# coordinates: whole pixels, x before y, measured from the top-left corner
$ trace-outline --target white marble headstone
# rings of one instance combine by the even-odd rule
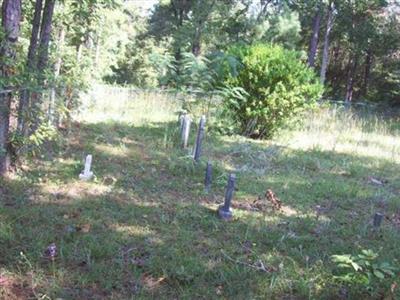
[[[83,171],[84,172],[80,174],[79,177],[82,180],[87,181],[93,178],[94,175],[92,171],[91,170],[92,159],[92,155],[87,155],[85,162],[85,166]]]

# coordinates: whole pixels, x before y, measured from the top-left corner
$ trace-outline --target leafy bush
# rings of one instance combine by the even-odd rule
[[[348,284],[359,284],[368,288],[371,288],[374,283],[378,281],[379,282],[388,278],[397,276],[395,275],[396,268],[387,262],[377,263],[378,254],[371,250],[362,250],[362,253],[354,256],[350,255],[333,255],[332,260],[340,270],[340,274],[333,277],[340,282]]]
[[[301,111],[313,105],[322,94],[323,88],[312,71],[300,60],[298,52],[284,49],[280,46],[260,44],[251,46],[235,46],[228,50],[227,57],[235,56],[239,63],[233,71],[230,62],[225,62],[226,70],[223,82],[223,95],[225,99],[225,107],[234,117],[234,121],[238,126],[241,134],[255,138],[269,138],[286,121]]]

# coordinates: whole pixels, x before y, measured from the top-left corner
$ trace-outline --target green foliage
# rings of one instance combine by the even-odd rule
[[[301,39],[300,33],[301,31],[301,25],[299,19],[299,15],[296,11],[292,11],[285,7],[285,8],[282,12],[272,15],[267,19],[255,25],[253,30],[254,32],[254,40],[260,40],[265,42],[269,42],[282,44],[285,48],[292,49],[296,49],[298,46]]]
[[[166,52],[161,54],[156,52],[157,53],[153,53],[150,57],[150,60],[158,75],[158,82],[160,86],[165,86],[169,84],[176,76],[175,58],[170,53]]]
[[[163,86],[170,86],[182,90],[188,90],[196,92],[204,92],[213,90],[217,76],[216,70],[213,69],[214,63],[215,62],[206,57],[201,55],[197,56],[189,52],[183,52],[181,60],[176,60],[173,56],[168,53],[151,55],[154,68],[158,71],[159,77],[159,84]]]
[[[275,131],[289,119],[294,117],[304,109],[312,106],[322,93],[322,87],[317,81],[313,72],[309,69],[299,59],[299,55],[296,51],[285,50],[280,46],[274,46],[260,44],[251,46],[235,46],[228,51],[229,55],[235,56],[240,63],[237,74],[228,74],[223,82],[224,86],[223,92],[226,109],[231,112],[241,134],[257,138],[271,137]]]
[[[378,254],[371,250],[362,250],[360,254],[354,256],[352,255],[333,255],[332,260],[340,270],[340,275],[334,276],[335,279],[346,284],[359,284],[369,288],[377,281],[379,282],[388,278],[395,277],[395,273],[396,269],[388,262],[377,262]]]
[[[37,147],[41,145],[46,141],[50,141],[54,140],[57,135],[57,133],[54,127],[50,125],[43,123],[35,132],[35,133],[28,137],[31,144]]]
[[[29,136],[24,136],[19,132],[15,130],[9,133],[8,152],[9,156],[13,165],[16,165],[22,156],[22,154],[36,156],[41,153],[45,144],[49,142],[54,141],[59,137],[58,133],[55,127],[45,122],[39,125],[39,127],[34,133]],[[0,148],[0,155],[4,154]]]

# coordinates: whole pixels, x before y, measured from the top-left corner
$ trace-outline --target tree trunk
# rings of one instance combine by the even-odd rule
[[[372,53],[371,49],[368,49],[366,54],[365,61],[365,66],[364,73],[363,84],[361,90],[360,95],[364,97],[367,95],[368,91],[369,81],[370,77],[370,73],[372,65]]]
[[[198,16],[197,21],[195,21],[195,32],[193,37],[192,46],[192,52],[195,56],[199,56],[201,53],[201,39],[203,30],[214,7],[216,2],[216,0],[212,1],[211,3],[207,3],[207,8],[202,7],[205,5],[202,1],[197,0],[195,5],[193,9],[195,9],[199,12],[200,12]]]
[[[21,7],[21,0],[3,0],[2,9],[2,29],[5,35],[0,48],[0,77],[7,80],[13,75],[14,64],[16,53],[15,46],[20,33]],[[4,175],[7,171],[9,167],[9,137],[10,115],[12,93],[6,93],[0,94],[0,175]],[[11,88],[6,84],[5,89]]]
[[[322,7],[320,6],[317,10],[313,20],[313,29],[311,38],[310,43],[308,61],[308,65],[313,68],[315,65],[315,59],[318,46],[319,36],[320,27],[320,23],[322,16]]]
[[[40,42],[39,46],[38,57],[37,68],[40,73],[41,77],[40,79],[44,81],[44,72],[47,67],[48,60],[49,46],[51,36],[52,24],[53,14],[54,12],[55,0],[46,0],[43,15],[40,33]]]
[[[175,23],[176,29],[174,30],[178,31],[183,25],[184,18],[186,17],[187,4],[186,1],[173,0],[171,3],[175,19]],[[174,50],[174,55],[176,64],[177,72],[178,76],[180,74],[180,70],[179,63],[182,58],[181,47],[180,42],[175,40],[173,44]]]
[[[201,21],[196,28],[195,31],[195,33],[192,45],[192,52],[196,57],[200,55],[201,51],[201,28],[202,26]]]
[[[336,42],[336,44],[333,48],[332,55],[333,60],[332,61],[332,69],[335,71],[331,74],[333,75],[331,79],[331,86],[334,91],[338,90],[341,84],[342,70],[341,72],[343,64],[341,60],[342,59],[341,54],[341,50],[339,44],[339,42]]]
[[[29,49],[28,48],[27,65],[27,70],[28,76],[33,76],[33,71],[36,64],[36,55],[38,43],[39,34],[43,4],[43,0],[36,0],[35,7],[34,18],[33,16],[32,27]],[[30,94],[29,90],[22,90],[20,97],[18,111],[18,120],[17,129],[20,134],[25,134],[26,128],[25,123],[25,119],[27,116],[27,109],[29,105],[29,100]],[[29,82],[33,82],[30,79]]]
[[[355,74],[358,64],[358,58],[355,56],[351,61],[350,65],[349,66],[349,70],[348,74],[346,91],[345,102],[350,104],[353,98],[354,78]]]
[[[41,90],[44,88],[46,77],[45,73],[48,63],[49,46],[51,37],[52,23],[55,4],[55,0],[46,0],[45,3],[40,31],[40,40],[38,50],[37,68],[38,74],[38,86]],[[33,120],[33,125],[30,131],[31,134],[34,133],[39,126],[40,122],[40,115],[43,93],[39,92],[40,93],[34,93],[32,98],[33,106],[33,111],[35,114],[35,120]]]
[[[334,14],[335,7],[333,2],[331,2],[329,6],[325,36],[324,41],[324,47],[323,52],[321,69],[320,76],[320,80],[322,84],[324,84],[326,79],[326,74],[329,63],[329,51],[330,35],[334,22]]]
[[[62,63],[62,50],[64,45],[65,35],[65,31],[64,27],[61,27],[59,34],[57,46],[57,54],[58,54],[56,62],[54,66],[54,78],[56,81],[60,74]],[[54,112],[56,104],[56,91],[55,84],[53,84],[50,93],[50,99],[48,112],[49,118],[49,123],[53,125],[54,125],[55,121],[54,123],[55,112]]]

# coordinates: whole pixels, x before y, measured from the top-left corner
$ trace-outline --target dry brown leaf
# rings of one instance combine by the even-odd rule
[[[281,200],[277,197],[271,189],[268,189],[265,196],[268,201],[271,202],[272,205],[275,210],[280,210],[282,206]]]
[[[148,289],[152,290],[153,289],[159,288],[160,286],[166,279],[165,277],[161,277],[157,278],[154,277],[150,274],[147,273],[143,274],[143,275],[141,279],[143,287],[144,286]]]

